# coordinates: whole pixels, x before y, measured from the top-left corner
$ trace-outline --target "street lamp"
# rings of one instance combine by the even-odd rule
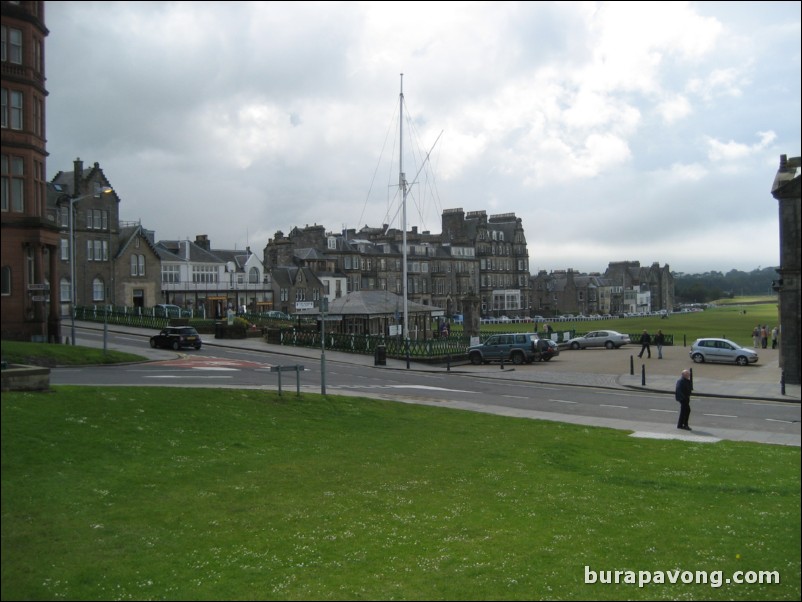
[[[71,195],[67,197],[69,201],[69,256],[70,262],[70,299],[71,321],[71,344],[75,346],[75,314],[76,296],[75,273],[74,225],[73,208],[74,203],[81,200],[92,197],[98,194],[107,194],[114,191],[111,187],[106,186],[95,192],[79,196]]]

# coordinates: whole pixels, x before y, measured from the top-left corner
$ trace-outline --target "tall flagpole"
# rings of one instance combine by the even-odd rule
[[[407,184],[403,167],[403,113],[404,109],[403,78],[403,72],[401,75],[401,89],[399,101],[399,131],[400,135],[399,148],[399,185],[402,191],[402,248],[403,266],[402,270],[403,278],[402,288],[403,292],[403,334],[407,347],[409,342],[408,315],[408,277],[407,254],[407,219],[406,212]]]

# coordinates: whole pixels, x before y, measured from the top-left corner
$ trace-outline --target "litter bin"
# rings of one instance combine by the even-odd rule
[[[226,324],[224,321],[219,321],[219,320],[215,322],[215,339],[221,339],[225,338],[225,334]]]
[[[374,365],[380,366],[386,366],[386,346],[382,345],[378,345],[375,350],[375,358]]]

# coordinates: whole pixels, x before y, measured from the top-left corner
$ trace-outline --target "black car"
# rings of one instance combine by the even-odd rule
[[[549,361],[551,358],[559,355],[559,347],[555,342],[549,339],[539,339],[535,344],[536,349],[539,361]]]
[[[150,346],[153,348],[170,348],[174,350],[187,347],[192,347],[196,349],[200,349],[202,345],[201,337],[195,328],[187,326],[181,326],[179,327],[169,327],[165,328],[157,335],[150,338]]]

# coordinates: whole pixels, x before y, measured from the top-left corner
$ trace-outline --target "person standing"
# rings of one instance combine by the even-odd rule
[[[691,412],[690,405],[692,388],[692,383],[690,377],[690,372],[687,368],[681,372],[681,376],[676,383],[675,396],[676,401],[680,403],[680,411],[677,428],[690,431],[691,429],[688,424],[688,420]]]
[[[652,357],[650,349],[651,338],[647,331],[648,330],[644,330],[640,338],[641,350],[638,357],[641,358],[645,350],[648,354],[648,358]]]
[[[761,342],[761,346],[763,349],[767,349],[768,339],[768,329],[767,325],[763,325],[760,331]]]
[[[758,324],[753,330],[752,334],[753,340],[753,344],[754,348],[758,348],[760,343],[760,327]]]
[[[779,330],[777,326],[775,326],[771,331],[772,350],[777,348]]]
[[[658,359],[663,359],[662,348],[665,342],[665,337],[661,330],[658,330],[654,340],[656,346],[658,351]]]

